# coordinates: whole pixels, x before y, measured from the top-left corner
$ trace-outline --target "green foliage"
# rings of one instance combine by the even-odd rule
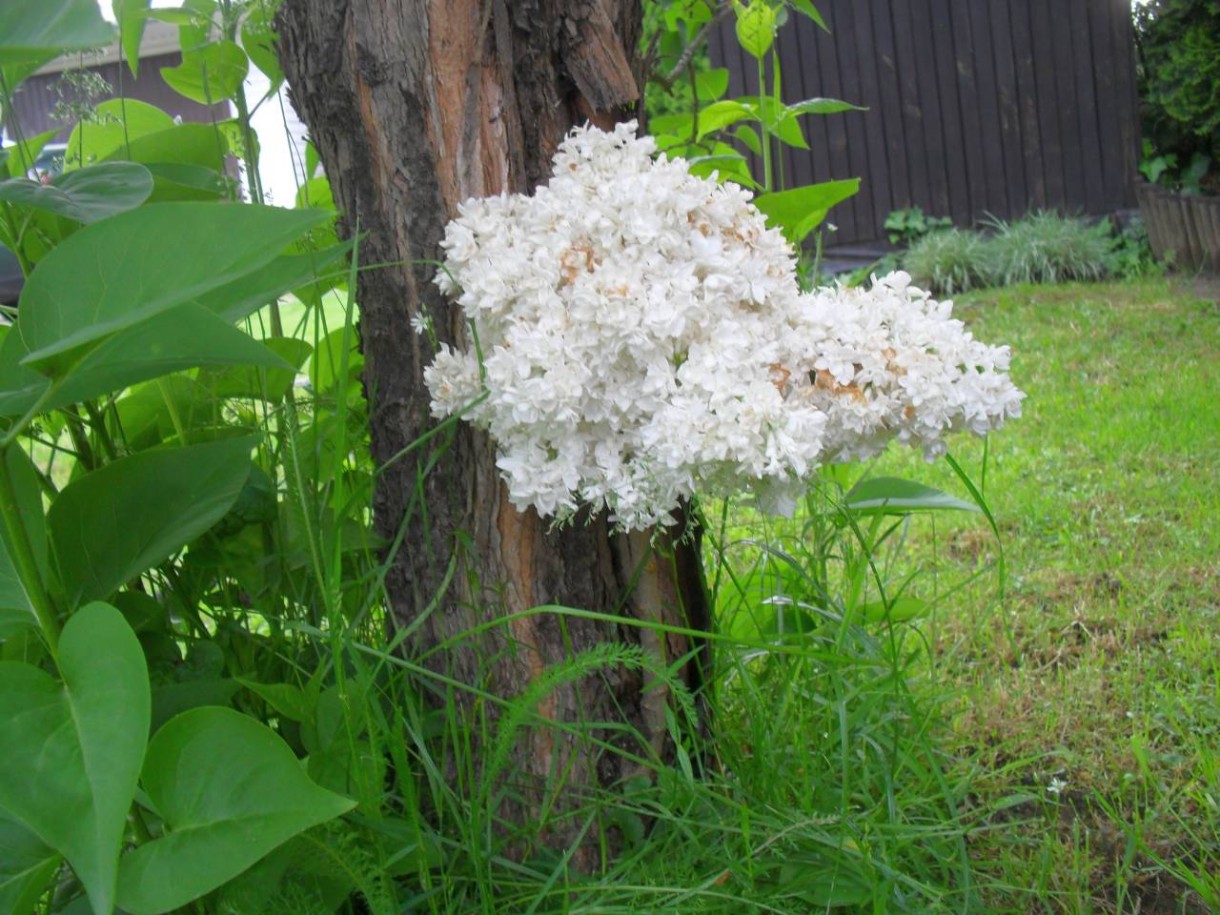
[[[92,603],[76,612],[64,628],[55,659],[62,682],[33,664],[0,661],[0,746],[6,775],[0,788],[0,807],[68,861],[87,892],[95,912],[109,912],[114,903],[119,852],[149,729],[150,698],[144,658],[137,638],[119,612],[106,604]]]
[[[0,907],[13,915],[28,915],[33,912],[40,898],[61,864],[61,857],[24,826],[0,813]]]
[[[158,564],[214,526],[234,504],[251,472],[250,455],[256,442],[250,438],[238,438],[162,450],[143,451],[112,461],[71,483],[60,492],[46,516],[60,583],[70,603],[104,597]],[[151,499],[147,483],[153,479],[156,483]]]
[[[858,193],[859,179],[850,180],[825,182],[762,195],[756,198],[754,202],[758,209],[765,214],[772,223],[783,228],[785,234],[794,245],[798,245],[821,224],[832,207]]]
[[[147,807],[163,821],[164,834],[123,857],[119,875],[119,904],[134,915],[158,915],[186,904],[230,880],[290,838],[350,810],[356,803],[318,787],[309,779],[290,748],[265,726],[238,712],[222,708],[200,708],[180,714],[158,730],[147,749],[141,781],[147,797]],[[242,774],[234,781],[234,768]]]
[[[916,283],[941,294],[952,295],[983,284],[983,255],[984,241],[978,234],[971,231],[952,228],[931,233],[914,243],[902,256],[902,267],[912,275]]]
[[[334,207],[320,186],[312,197],[328,209],[231,206],[236,190],[222,172],[229,154],[256,172],[257,142],[241,124],[179,124],[150,105],[129,101],[102,103],[96,117],[74,127],[64,173],[44,185],[24,177],[47,136],[17,144],[0,173],[0,239],[15,251],[27,276],[13,327],[0,330],[0,751],[6,776],[0,790],[0,908],[13,912],[110,911],[162,912],[192,905],[294,838],[346,813],[356,803],[319,786],[299,761],[305,724],[315,731],[319,689],[302,686],[301,659],[282,626],[293,617],[344,626],[367,610],[366,595],[353,600],[340,577],[370,589],[373,539],[365,534],[369,477],[335,431],[327,455],[304,455],[297,442],[363,415],[359,392],[327,381],[316,402],[293,383],[321,340],[337,355],[353,345],[349,309],[332,302],[350,272],[326,273],[350,253],[329,228]],[[195,3],[183,26],[193,43],[169,82],[190,98],[233,98],[240,111],[247,57],[235,40],[246,5]],[[38,29],[32,1],[4,7],[23,49],[8,59],[44,60],[88,37],[90,16],[70,5]],[[303,699],[295,722],[260,695],[233,708],[243,680]],[[285,336],[281,296],[306,287],[315,317]],[[115,3],[125,47],[137,42],[148,3]],[[322,296],[330,296],[332,317],[346,311],[338,329],[322,316]],[[6,67],[4,91],[11,94],[23,73]],[[318,529],[325,515],[343,538]],[[329,567],[309,562],[331,548]]]
[[[1082,280],[1098,280],[1124,269],[1137,269],[1129,257],[1123,260],[1116,253],[1120,246],[1107,219],[1094,224],[1041,211],[1013,223],[996,220],[991,223],[992,232],[988,235],[955,229],[931,232],[912,245],[902,257],[902,265],[918,283],[940,294],[953,295],[973,288],[1024,283],[1055,283]],[[1138,238],[1130,242],[1138,248]]]
[[[1145,226],[1141,218],[1136,214],[1122,229],[1117,237],[1113,254],[1113,268],[1115,276],[1127,279],[1137,279],[1163,275],[1166,266],[1158,263],[1152,251]]]
[[[1138,71],[1143,129],[1146,145],[1142,171],[1149,181],[1186,189],[1216,191],[1220,148],[1220,3],[1215,0],[1156,0],[1136,7],[1135,17],[1139,67]]]
[[[114,37],[114,28],[105,22],[96,4],[90,0],[47,0],[43,3],[6,3],[0,10],[0,53],[8,66],[16,62],[39,61],[35,69],[44,61],[66,51],[91,49],[107,45]]]
[[[20,209],[50,213],[84,224],[139,206],[150,196],[153,186],[152,177],[146,168],[136,163],[112,162],[58,175],[45,184],[31,180],[18,178],[0,183],[0,200]]]
[[[255,174],[258,145],[245,122],[176,125],[161,111],[129,101],[74,129],[66,178],[53,193],[0,182],[0,226],[30,273],[14,326],[0,336],[0,910],[21,913],[133,912],[282,913],[754,911],[983,911],[966,842],[979,842],[973,787],[944,752],[943,699],[923,692],[934,647],[923,635],[955,589],[907,562],[913,529],[987,511],[976,490],[952,478],[934,488],[852,467],[828,470],[790,526],[726,506],[704,541],[717,618],[709,683],[692,695],[675,676],[677,660],[636,647],[604,646],[541,671],[523,695],[508,700],[444,673],[438,655],[407,656],[384,611],[382,542],[370,529],[373,478],[345,246],[335,240],[330,188],[313,165],[295,211],[240,205],[223,160],[234,154]],[[808,1],[741,6],[772,82],[761,98],[727,99],[727,73],[692,66],[700,110],[657,125],[702,168],[754,182],[745,157],[804,143],[800,118],[849,108],[829,99],[782,106],[767,32],[794,11],[818,20]],[[575,815],[606,850],[597,875],[574,873],[567,858],[535,847],[545,823],[511,824],[499,812],[514,787],[512,742],[531,728],[628,756],[635,777],[591,792]],[[675,698],[668,719],[677,757],[667,763],[628,724],[547,718],[547,695],[587,676],[622,684],[644,676]],[[276,80],[268,33],[274,4],[196,1],[181,10],[150,11],[180,25],[185,52],[236,61],[234,46]],[[762,205],[793,237],[802,237],[851,183],[790,189],[764,168]],[[692,40],[714,11],[700,0],[666,4],[667,27]],[[232,92],[239,112],[248,110],[240,85],[199,65],[186,93]],[[135,46],[146,3],[115,2],[125,48]],[[38,138],[12,153],[3,176],[20,183]],[[580,608],[532,607],[573,627],[598,615]],[[667,641],[663,627],[637,620],[642,645]],[[489,599],[486,627],[511,628]],[[706,710],[706,735],[689,724]]]
[[[1020,283],[1055,283],[1075,281],[1096,281],[1110,274],[1115,243],[1110,223],[1105,219],[1091,225],[1082,220],[1066,218],[1050,212],[1040,212],[1013,223],[998,221],[994,222],[995,234],[988,238],[983,249],[984,266],[981,272],[988,285],[1014,285]]]
[[[827,115],[862,109],[844,101],[817,97],[790,104],[782,102],[782,76],[774,42],[791,9],[826,28],[814,5],[806,0],[754,0],[718,5],[708,0],[670,0],[649,5],[645,20],[653,65],[646,99],[649,115],[648,130],[655,135],[660,150],[687,160],[694,175],[713,176],[760,191],[754,202],[794,245],[799,247],[822,223],[831,207],[858,192],[859,179],[846,179],[786,189],[782,171],[772,168],[780,146],[809,149],[800,119],[808,115]],[[757,61],[760,95],[728,98],[729,74],[724,68],[708,69],[705,44],[708,30],[730,10],[735,18],[735,33],[740,46]],[[667,74],[656,72],[656,63],[672,61],[675,69]],[[755,174],[750,156],[761,162],[762,176]],[[681,104],[667,94],[679,85]]]
[[[184,96],[201,104],[210,105],[235,97],[240,90],[248,72],[249,62],[245,51],[234,41],[220,41],[208,43],[197,49],[185,52],[179,66],[161,69],[161,76],[169,86]]]
[[[893,211],[887,217],[884,224],[890,244],[895,245],[908,246],[932,232],[952,227],[952,220],[947,217],[926,216],[920,207],[913,207],[908,209]]]

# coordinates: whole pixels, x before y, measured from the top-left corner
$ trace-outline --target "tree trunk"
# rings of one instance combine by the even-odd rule
[[[674,668],[690,689],[699,687],[704,644],[650,628],[552,613],[513,616],[536,606],[559,605],[700,630],[708,624],[696,536],[660,538],[612,533],[604,517],[584,518],[556,533],[531,510],[521,514],[510,505],[495,466],[494,442],[463,423],[438,447],[402,451],[434,426],[422,374],[432,355],[427,340],[411,331],[410,317],[426,311],[443,341],[462,343],[466,331],[459,309],[439,294],[432,282],[444,226],[465,198],[532,190],[549,178],[550,158],[570,127],[589,119],[604,127],[634,112],[642,86],[635,62],[641,15],[638,0],[286,0],[281,15],[281,55],[294,100],[322,157],[348,232],[360,232],[359,263],[390,266],[361,271],[358,295],[374,458],[382,466],[374,504],[378,529],[387,539],[406,528],[387,580],[395,622],[411,629],[412,649],[428,654],[430,664],[462,682],[510,699],[538,684],[535,711],[545,722],[522,727],[505,780],[514,787],[498,813],[517,823],[537,823],[540,841],[557,849],[573,843],[586,824],[568,815],[591,793],[639,772],[629,755],[663,762],[673,753],[665,716],[668,690],[648,672],[617,664],[571,681],[553,675],[575,653],[608,643],[642,646],[658,663]],[[590,866],[598,829],[589,829],[576,861]],[[492,620],[503,621],[474,636],[462,635]],[[477,703],[459,698],[469,716]]]

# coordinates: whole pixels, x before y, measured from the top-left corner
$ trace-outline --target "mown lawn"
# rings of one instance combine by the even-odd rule
[[[908,545],[908,563],[935,569],[935,591],[946,595],[922,624],[932,649],[925,687],[946,696],[952,750],[970,776],[970,856],[983,879],[983,895],[996,911],[1075,912],[1220,912],[1220,284],[1154,281],[982,291],[960,299],[956,312],[987,342],[1006,342],[1013,346],[1013,376],[1028,394],[1024,417],[991,438],[985,478],[982,443],[960,441],[954,455],[977,483],[985,481],[985,496],[999,527],[1005,571],[1002,583],[997,573],[999,553],[992,532],[978,518],[924,520]],[[873,466],[875,474],[908,476],[965,496],[965,491],[945,464],[924,465],[917,456],[890,452]],[[929,591],[933,573],[925,570],[910,587]],[[978,570],[988,570],[963,588],[951,590]]]

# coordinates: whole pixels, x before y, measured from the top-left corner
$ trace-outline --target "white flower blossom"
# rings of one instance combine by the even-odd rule
[[[1019,414],[1022,396],[1008,378],[1009,350],[980,344],[951,315],[951,303],[934,301],[900,272],[876,280],[869,290],[832,287],[800,292],[793,251],[777,230],[769,228],[744,188],[691,176],[684,161],[653,156],[656,144],[626,123],[608,133],[589,127],[573,130],[554,157],[554,178],[532,196],[510,195],[466,201],[445,231],[445,266],[436,283],[459,302],[473,330],[466,350],[443,347],[425,373],[435,416],[466,410],[464,418],[491,432],[512,503],[563,520],[584,504],[609,510],[616,525],[629,530],[667,523],[679,500],[698,491],[724,495],[746,489],[772,508],[791,509],[805,479],[823,462],[869,457],[894,439],[921,448],[930,458],[944,451],[944,436],[959,429],[983,434]]]

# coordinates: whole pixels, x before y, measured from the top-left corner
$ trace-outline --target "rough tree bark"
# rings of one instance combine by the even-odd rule
[[[286,0],[280,16],[281,54],[294,101],[319,150],[348,230],[362,232],[361,264],[396,264],[361,273],[358,298],[375,461],[386,463],[433,426],[421,374],[432,353],[408,322],[421,309],[430,315],[443,340],[459,342],[466,332],[459,311],[440,296],[431,282],[445,223],[467,197],[529,191],[548,179],[550,158],[569,127],[590,119],[604,127],[634,112],[641,86],[636,55],[641,16],[638,0]],[[702,630],[708,621],[696,544],[613,534],[602,516],[553,533],[535,513],[514,511],[496,472],[494,444],[462,423],[436,467],[423,474],[432,455],[420,448],[394,461],[379,478],[374,512],[380,533],[391,538],[404,523],[407,529],[387,580],[396,623],[413,626],[413,647],[427,651],[490,619],[556,603]],[[505,697],[515,696],[572,653],[609,641],[641,645],[670,664],[687,655],[697,658],[678,673],[696,688],[703,648],[673,633],[663,639],[640,627],[543,614],[517,618],[431,658],[449,674]],[[556,848],[570,844],[584,824],[564,817],[590,789],[612,786],[635,771],[624,757],[560,727],[525,728],[515,750],[512,799],[499,813],[518,822],[535,822],[547,810],[541,840]],[[624,749],[665,758],[671,753],[665,719],[666,694],[648,675],[616,668],[552,690],[537,706],[542,717],[560,723],[627,723],[643,737]],[[600,741],[623,743],[622,727],[599,730]],[[457,570],[447,591],[442,584],[452,562]],[[439,606],[426,610],[444,589]]]

